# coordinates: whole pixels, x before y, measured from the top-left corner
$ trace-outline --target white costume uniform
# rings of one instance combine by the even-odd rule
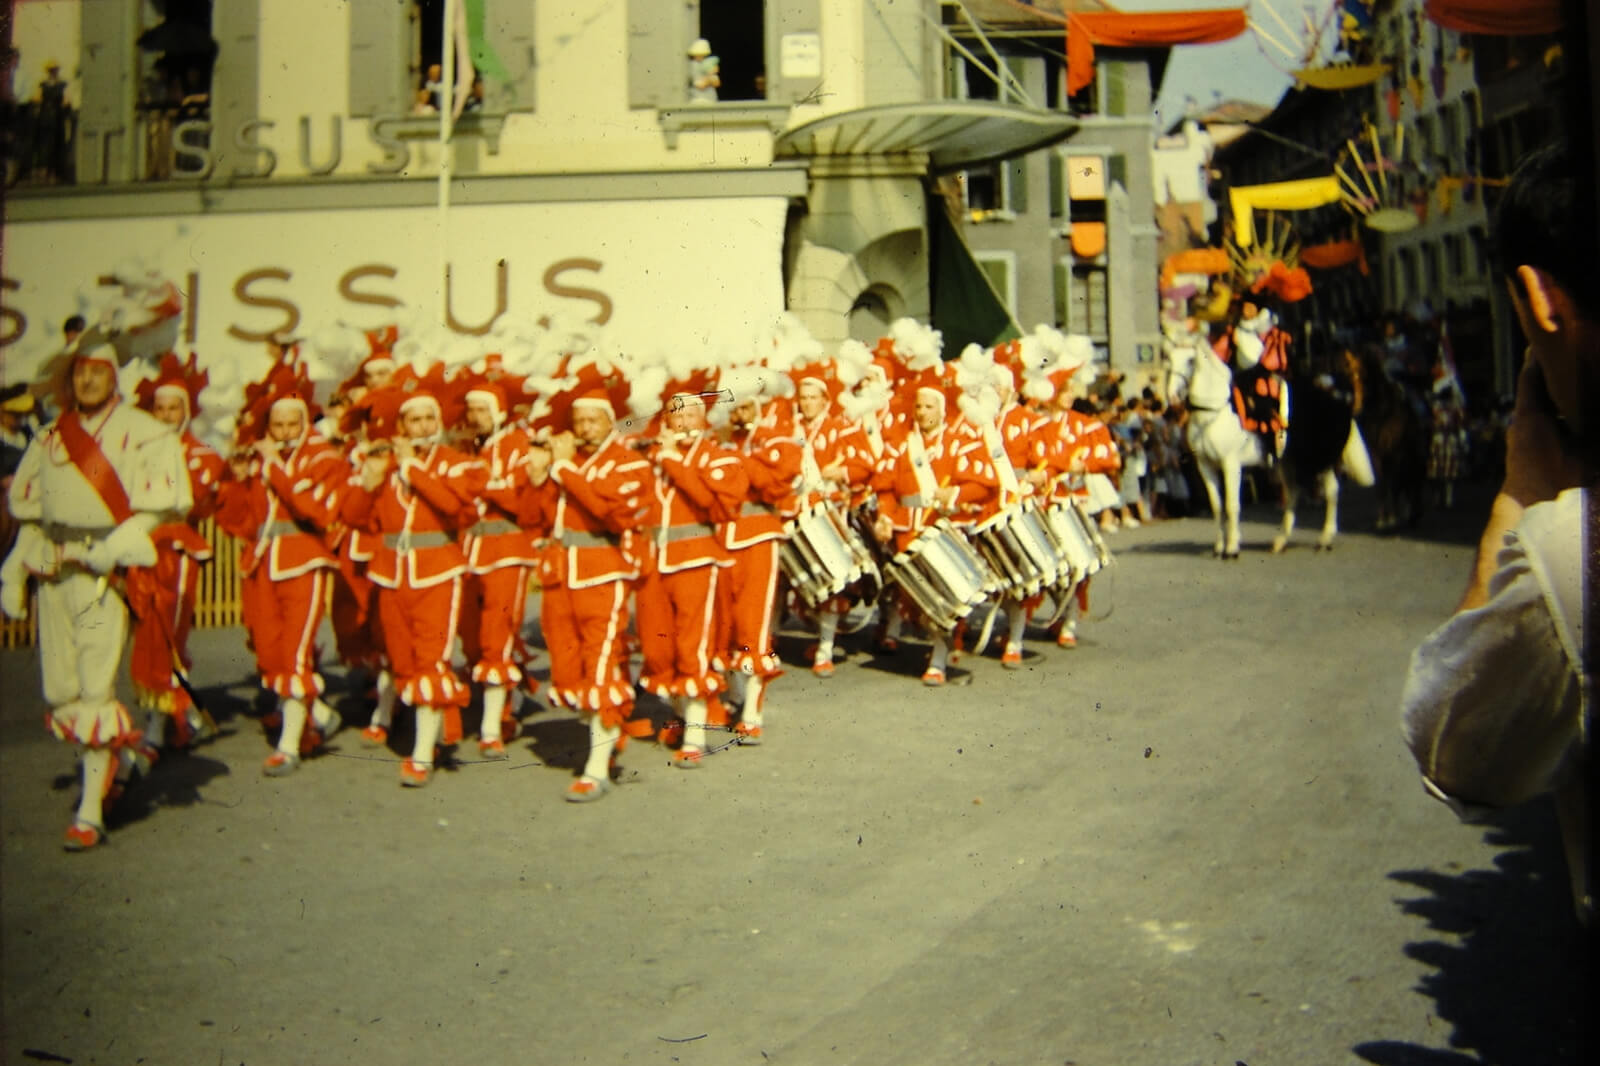
[[[39,631],[44,694],[53,711],[48,723],[56,736],[92,747],[112,745],[133,733],[133,723],[113,692],[129,628],[125,600],[108,585],[115,571],[129,565],[153,565],[156,553],[148,535],[164,515],[187,513],[193,504],[180,435],[133,405],[114,397],[104,410],[82,420],[82,429],[95,441],[126,496],[132,515],[118,525],[107,502],[68,454],[57,422],[43,430],[24,454],[9,494],[11,510],[23,525],[17,543],[0,573],[8,613],[18,613],[28,573],[39,577]]]

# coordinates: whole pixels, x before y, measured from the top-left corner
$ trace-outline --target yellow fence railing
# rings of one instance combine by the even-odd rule
[[[200,531],[213,548],[213,560],[201,568],[198,583],[194,624],[196,628],[218,628],[241,624],[240,570],[240,545],[236,539],[216,528],[215,523],[208,519],[200,524]],[[30,595],[28,617],[24,620],[0,619],[0,650],[33,646],[37,639],[37,611]]]

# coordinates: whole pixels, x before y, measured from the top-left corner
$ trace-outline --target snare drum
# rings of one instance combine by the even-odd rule
[[[897,583],[936,629],[950,631],[973,609],[1001,587],[1001,583],[966,539],[947,522],[942,520],[923,530],[904,551],[897,554],[885,566],[885,576]]]
[[[1102,564],[1094,543],[1080,518],[1082,511],[1072,502],[1061,501],[1053,504],[1045,514],[1049,530],[1060,554],[1067,564],[1056,584],[1069,588],[1100,569]]]
[[[1057,583],[1062,576],[1063,563],[1045,519],[1030,501],[1001,512],[976,527],[971,534],[973,543],[990,567],[1004,582],[1006,595],[1016,599],[1026,599]]]
[[[783,573],[807,605],[814,608],[839,595],[853,584],[868,577],[875,586],[878,574],[870,554],[853,530],[828,507],[820,504],[808,508],[786,524],[787,539],[781,545],[779,559]]]

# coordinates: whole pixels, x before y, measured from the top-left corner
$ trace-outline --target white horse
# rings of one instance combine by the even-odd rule
[[[1194,455],[1219,527],[1213,553],[1226,560],[1239,558],[1240,485],[1245,467],[1264,465],[1265,457],[1259,436],[1244,429],[1232,403],[1232,371],[1203,339],[1169,348],[1168,397],[1185,403],[1190,412],[1186,440]],[[1337,534],[1338,466],[1360,484],[1373,484],[1370,459],[1352,418],[1341,442],[1336,420],[1315,418],[1308,409],[1276,469],[1283,491],[1283,508],[1280,533],[1273,539],[1272,552],[1281,554],[1293,535],[1301,475],[1316,478],[1325,502],[1324,522],[1317,543],[1318,550],[1331,549]]]

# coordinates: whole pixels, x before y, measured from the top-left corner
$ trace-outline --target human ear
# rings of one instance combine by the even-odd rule
[[[1560,312],[1561,294],[1547,274],[1535,267],[1525,264],[1517,267],[1515,273],[1516,283],[1515,287],[1520,289],[1533,321],[1540,330],[1546,332],[1555,332],[1560,328],[1562,317]]]

